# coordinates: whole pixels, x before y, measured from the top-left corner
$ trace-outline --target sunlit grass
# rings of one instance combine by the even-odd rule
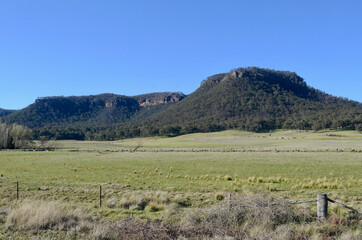
[[[151,196],[160,191],[167,193],[170,201],[193,207],[217,203],[227,193],[238,193],[244,194],[262,192],[271,192],[293,199],[314,199],[317,193],[324,192],[333,198],[349,203],[358,208],[362,208],[362,173],[362,153],[358,151],[347,151],[351,143],[357,149],[361,149],[361,135],[355,132],[338,132],[333,134],[339,136],[328,136],[329,132],[315,133],[284,131],[270,133],[255,133],[236,131],[227,131],[218,133],[193,134],[174,138],[158,138],[134,139],[112,142],[89,142],[63,141],[56,143],[60,149],[48,152],[14,151],[0,151],[0,205],[15,199],[16,193],[15,182],[20,181],[20,198],[64,201],[98,211],[99,185],[103,187],[104,206],[110,209],[103,213],[108,217],[118,219],[133,214],[142,216],[157,217],[165,208],[165,204],[152,197],[148,201],[152,206],[148,207],[147,211],[120,207],[125,196],[132,196],[144,192]],[[132,152],[128,150],[142,142],[142,151]],[[258,150],[252,151],[232,151],[231,148],[241,150],[249,145]],[[278,149],[291,151],[266,151],[273,144],[278,145]],[[338,145],[339,151],[329,151],[332,142]],[[324,148],[318,151],[308,147],[305,151],[296,151],[315,144],[314,149]],[[184,151],[171,151],[177,146]],[[201,148],[207,147],[207,151],[196,151]],[[109,207],[114,203],[116,207]]]

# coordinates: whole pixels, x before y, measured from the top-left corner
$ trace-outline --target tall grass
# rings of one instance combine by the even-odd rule
[[[285,240],[306,239],[320,239],[359,240],[362,235],[358,228],[361,220],[360,216],[351,216],[344,218],[330,217],[327,222],[318,222],[315,218],[315,214],[311,209],[304,207],[297,208],[289,206],[268,206],[268,203],[275,202],[285,203],[285,200],[273,195],[254,195],[250,196],[239,196],[230,202],[225,201],[218,205],[205,208],[190,209],[183,211],[174,203],[168,206],[169,215],[167,221],[142,221],[131,218],[118,221],[109,221],[90,216],[77,210],[72,210],[57,202],[45,202],[41,201],[31,202],[24,201],[19,203],[6,212],[6,227],[11,231],[17,231],[22,234],[30,231],[42,239],[43,234],[53,231],[51,239],[95,239],[99,240],[112,239],[221,239],[243,239],[248,240],[281,239]],[[147,206],[152,207],[157,202],[153,202]]]
[[[77,224],[79,220],[79,216],[73,212],[65,209],[60,204],[56,202],[51,202],[33,201],[31,202],[25,202],[16,207],[11,210],[6,219],[6,227],[11,228],[16,227],[22,229],[61,229],[73,227]]]

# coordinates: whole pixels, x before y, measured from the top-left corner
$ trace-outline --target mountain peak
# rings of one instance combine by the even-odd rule
[[[294,72],[284,71],[279,71],[271,69],[260,68],[256,67],[247,67],[245,68],[241,67],[232,70],[227,73],[222,73],[213,75],[207,78],[206,80],[202,81],[201,86],[206,85],[214,85],[231,78],[233,79],[237,78],[264,79],[270,79],[272,78],[280,80],[282,79],[285,81],[291,81],[295,83],[306,85],[303,79]]]

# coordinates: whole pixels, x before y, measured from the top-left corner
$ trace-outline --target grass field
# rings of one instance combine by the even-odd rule
[[[188,209],[211,206],[219,203],[228,192],[237,195],[249,195],[263,193],[273,194],[290,199],[315,199],[317,193],[324,192],[331,198],[362,210],[362,134],[350,131],[327,132],[281,131],[270,133],[256,133],[237,131],[225,131],[216,133],[193,134],[171,138],[148,138],[132,139],[110,142],[70,141],[48,142],[49,146],[57,147],[55,151],[0,151],[0,203],[3,208],[16,205],[16,181],[20,183],[20,199],[36,201],[56,201],[81,208],[87,212],[105,219],[119,220],[132,215],[139,219],[164,219],[164,214],[174,202]],[[333,206],[330,210],[331,215],[341,216],[348,213],[343,208]],[[99,209],[99,184],[103,189],[103,206]],[[148,199],[144,207],[138,207],[140,199]],[[0,217],[0,225],[6,221]]]
[[[224,132],[190,134],[172,138],[145,138],[127,139],[120,141],[107,142],[85,141],[81,142],[77,141],[60,141],[55,144],[63,149],[88,151],[93,150],[126,151],[134,148],[139,145],[143,147],[139,150],[148,151],[241,151],[330,151],[334,152],[338,149],[340,151],[362,151],[361,134],[351,131],[330,131],[318,132],[296,131],[276,131],[272,133],[257,133],[242,131],[229,130]]]

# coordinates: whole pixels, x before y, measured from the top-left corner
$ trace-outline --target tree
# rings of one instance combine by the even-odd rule
[[[31,145],[31,141],[30,141],[32,134],[31,130],[25,127],[19,125],[13,124],[11,122],[4,124],[0,124],[0,150],[3,149],[16,149],[29,147]]]
[[[359,132],[362,132],[362,123],[357,124],[355,125],[355,129]]]

